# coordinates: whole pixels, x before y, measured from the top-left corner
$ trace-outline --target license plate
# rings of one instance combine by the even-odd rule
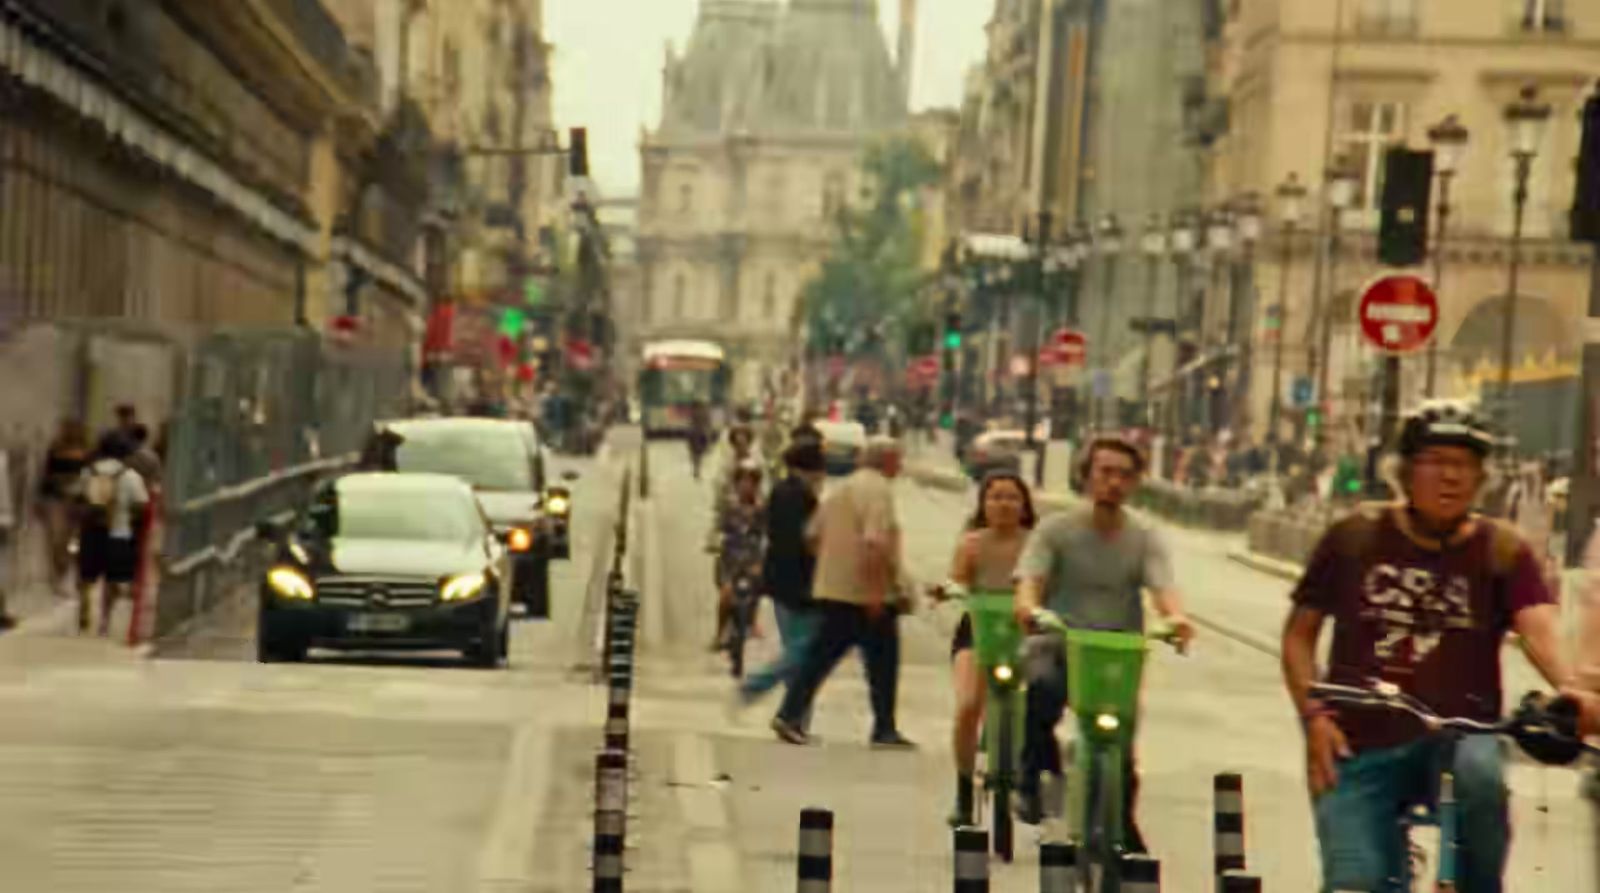
[[[389,633],[405,631],[409,626],[409,619],[405,614],[387,613],[352,614],[347,620],[347,630],[354,632],[376,632]]]

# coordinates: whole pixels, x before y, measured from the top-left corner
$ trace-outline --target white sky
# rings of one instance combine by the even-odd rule
[[[639,175],[637,145],[641,127],[659,124],[662,68],[666,42],[671,39],[681,52],[690,34],[698,8],[698,0],[546,0],[545,9],[547,39],[555,45],[554,82],[556,127],[587,126],[592,173],[606,196],[636,194]],[[992,12],[993,0],[920,0],[912,107],[959,106],[965,69],[982,58],[985,46],[984,26]],[[899,0],[879,0],[888,46],[894,50]]]

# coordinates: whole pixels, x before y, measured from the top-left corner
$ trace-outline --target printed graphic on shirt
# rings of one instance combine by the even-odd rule
[[[1385,562],[1374,565],[1365,576],[1362,587],[1361,620],[1380,624],[1382,633],[1374,644],[1374,655],[1388,666],[1414,666],[1426,660],[1438,646],[1442,635],[1449,630],[1472,630],[1475,626],[1468,578],[1460,573],[1442,577],[1427,568],[1398,566]]]

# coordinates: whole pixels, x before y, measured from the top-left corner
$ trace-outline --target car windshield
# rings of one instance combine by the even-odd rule
[[[330,488],[321,494],[305,517],[303,528],[307,534],[321,538],[446,542],[461,543],[484,535],[483,521],[475,504],[463,494],[400,490],[384,491],[361,489]]]
[[[396,469],[401,472],[435,473],[453,476],[465,481],[476,489],[494,491],[530,491],[534,489],[527,445],[522,436],[512,428],[432,428],[421,427],[403,430],[404,440],[396,450]]]

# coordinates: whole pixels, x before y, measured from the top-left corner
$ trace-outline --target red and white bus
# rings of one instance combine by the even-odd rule
[[[703,402],[708,409],[712,426],[718,430],[726,424],[729,394],[730,372],[723,347],[711,342],[691,340],[668,340],[648,343],[644,346],[638,384],[642,423],[647,437],[687,434],[690,429],[694,405]]]

